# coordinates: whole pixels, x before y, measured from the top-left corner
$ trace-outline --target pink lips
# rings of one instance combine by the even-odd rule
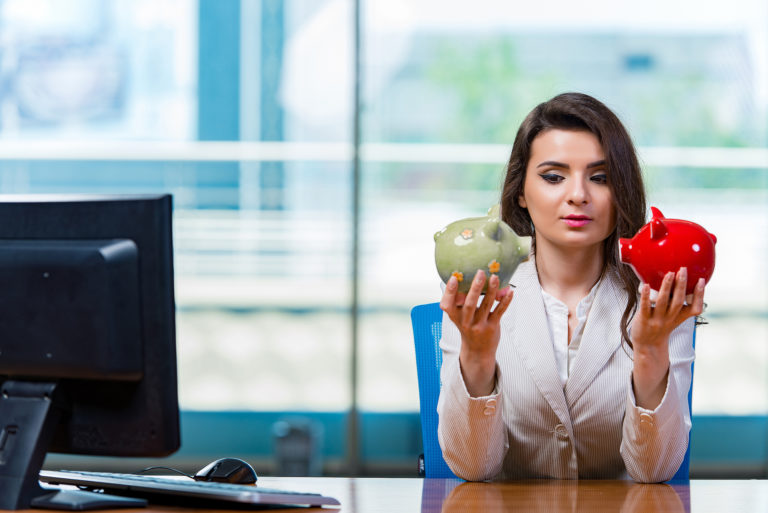
[[[581,227],[586,225],[593,220],[589,216],[570,215],[563,218],[563,220],[568,226],[573,227]]]

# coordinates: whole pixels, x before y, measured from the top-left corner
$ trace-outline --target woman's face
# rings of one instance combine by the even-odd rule
[[[517,200],[522,208],[527,208],[535,228],[537,251],[552,244],[559,248],[585,248],[600,245],[615,229],[616,217],[602,148],[596,136],[589,131],[579,130],[548,129],[537,135],[533,141],[522,193]]]

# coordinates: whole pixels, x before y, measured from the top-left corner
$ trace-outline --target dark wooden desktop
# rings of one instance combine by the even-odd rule
[[[694,480],[687,484],[654,484],[648,485],[622,481],[552,481],[548,480],[501,483],[467,483],[455,480],[408,478],[291,478],[261,477],[258,482],[268,487],[323,493],[336,497],[342,504],[340,508],[322,508],[327,511],[338,511],[348,513],[410,512],[439,513],[514,511],[550,513],[559,511],[576,512],[655,512],[730,513],[768,511],[768,480]],[[201,511],[187,508],[151,506],[147,509],[125,510],[112,510],[121,513]],[[295,512],[323,511],[319,508],[280,509],[282,513]]]

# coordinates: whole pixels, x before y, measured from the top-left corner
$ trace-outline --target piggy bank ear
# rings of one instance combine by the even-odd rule
[[[658,218],[654,217],[650,223],[650,236],[651,240],[658,240],[662,239],[666,236],[668,232],[667,228],[665,224],[662,220],[662,218]]]
[[[658,208],[651,206],[651,211],[653,220],[654,219],[662,219],[666,218],[664,216]]]

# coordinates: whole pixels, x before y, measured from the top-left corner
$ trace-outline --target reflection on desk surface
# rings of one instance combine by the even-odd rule
[[[626,513],[657,512],[683,513],[690,510],[686,505],[688,501],[688,487],[674,487],[664,484],[640,484],[618,481],[600,482],[580,481],[547,481],[511,483],[461,483],[452,489],[442,504],[441,513],[455,513],[471,511],[518,511],[547,513],[556,512],[597,512],[606,511]]]
[[[284,478],[260,476],[258,482],[261,486],[319,493],[335,497],[341,501],[341,508],[321,508],[281,509],[281,513],[304,512],[374,513],[391,512],[399,513],[518,512],[576,513],[633,512],[751,513],[768,510],[768,480],[694,480],[687,484],[639,484],[627,481],[569,481],[541,480],[493,483],[470,483],[455,479],[389,478],[352,478],[296,477]],[[190,512],[201,513],[202,509],[151,506],[146,510],[113,510],[117,513],[175,513]],[[215,513],[206,508],[205,513]]]
[[[448,513],[473,512],[492,513],[496,512],[597,513],[605,512],[734,513],[768,511],[768,480],[695,480],[687,484],[641,484],[628,481],[606,481],[586,480],[578,481],[536,480],[511,482],[473,483],[453,479],[353,478],[304,478],[300,488],[334,496],[342,502],[340,511],[344,513],[397,512]]]

